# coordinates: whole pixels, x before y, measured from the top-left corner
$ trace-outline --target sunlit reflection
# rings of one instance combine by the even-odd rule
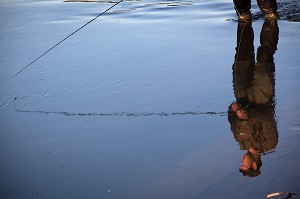
[[[261,156],[268,153],[273,152],[277,145],[278,141],[278,133],[275,112],[275,65],[273,56],[277,48],[279,30],[278,25],[276,20],[266,20],[263,25],[260,36],[260,45],[257,50],[257,56],[255,61],[255,55],[253,42],[254,38],[252,23],[239,23],[237,30],[237,42],[236,53],[233,68],[233,88],[236,101],[231,104],[228,109],[228,117],[235,140],[239,143],[240,150],[247,150],[243,157],[241,165],[239,169],[244,175],[252,177],[260,175],[260,168],[262,164]]]

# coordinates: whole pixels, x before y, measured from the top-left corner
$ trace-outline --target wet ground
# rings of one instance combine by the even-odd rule
[[[0,65],[0,129],[1,150],[0,159],[0,198],[150,198],[265,198],[267,194],[280,191],[300,193],[299,169],[300,165],[299,78],[300,24],[282,18],[278,23],[279,33],[277,49],[274,55],[275,70],[274,77],[274,118],[279,141],[274,148],[263,153],[260,174],[255,177],[244,176],[239,170],[242,158],[247,150],[242,150],[232,131],[232,125],[228,120],[227,108],[236,98],[233,81],[233,65],[236,53],[238,25],[231,1],[142,1],[127,1],[121,3],[76,33],[29,66],[30,63],[75,30],[114,4],[109,1],[78,2],[21,0],[17,1],[0,1],[0,38],[1,42]],[[255,55],[260,44],[260,34],[265,20],[259,18],[252,23]]]
[[[285,20],[293,22],[300,22],[300,2],[297,0],[277,0],[278,8],[278,13],[280,17],[281,20]],[[255,11],[253,14],[253,18],[256,19],[262,19],[263,17],[263,16],[257,6],[254,5]]]

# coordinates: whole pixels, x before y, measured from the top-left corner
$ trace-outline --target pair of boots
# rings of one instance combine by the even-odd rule
[[[238,16],[238,20],[241,22],[251,22],[252,20],[250,9],[251,9],[251,4],[252,0],[233,0],[234,6],[235,9]],[[275,0],[256,0],[258,6],[264,15],[266,20],[274,20],[278,19],[277,10],[277,1]]]
[[[239,22],[251,22],[252,20],[252,18],[251,13],[246,13],[248,14],[240,15],[238,17]],[[274,13],[271,13],[265,14],[265,19],[268,20],[277,20],[278,18],[278,14],[273,12]]]

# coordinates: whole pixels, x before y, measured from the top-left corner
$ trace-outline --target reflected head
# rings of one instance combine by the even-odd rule
[[[244,176],[255,177],[259,175],[260,175],[260,167],[262,166],[262,162],[260,157],[256,157],[252,154],[249,152],[247,152],[244,156],[242,161],[242,165],[241,165],[239,170],[243,175]]]

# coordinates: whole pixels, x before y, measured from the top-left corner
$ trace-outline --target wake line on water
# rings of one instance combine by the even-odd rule
[[[34,110],[26,110],[18,109],[16,105],[17,98],[15,98],[14,101],[14,108],[16,112],[27,113],[46,114],[46,115],[50,114],[68,116],[94,116],[111,117],[115,116],[116,117],[139,117],[160,116],[164,117],[171,116],[177,116],[175,115],[181,116],[192,115],[190,116],[205,115],[212,115],[227,116],[227,112],[206,112],[196,111],[176,112],[98,112],[84,113],[76,112],[58,111],[54,111]]]

